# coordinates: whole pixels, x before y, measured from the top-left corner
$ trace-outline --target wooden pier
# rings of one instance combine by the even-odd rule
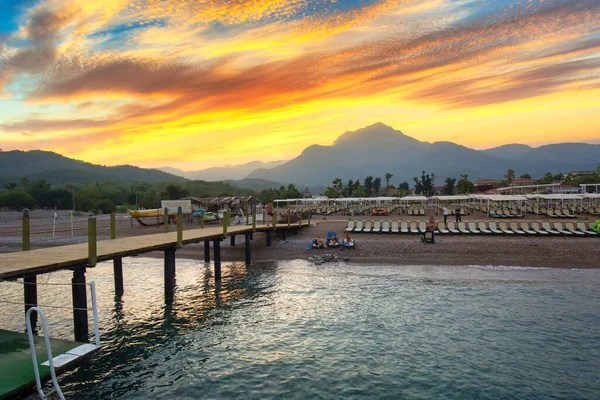
[[[111,240],[96,241],[96,229],[95,218],[90,218],[89,225],[88,242],[84,243],[32,250],[29,250],[28,223],[28,216],[24,215],[23,232],[23,251],[19,252],[0,254],[0,279],[13,279],[24,278],[24,303],[25,311],[37,304],[37,275],[60,270],[73,270],[72,284],[74,332],[76,342],[87,342],[89,339],[85,272],[87,268],[95,266],[97,262],[113,260],[115,295],[122,295],[124,291],[122,258],[155,251],[164,251],[165,300],[169,301],[173,298],[175,285],[175,251],[186,244],[204,242],[204,262],[210,262],[210,242],[213,241],[215,280],[221,281],[221,263],[220,242],[229,237],[233,246],[237,235],[244,235],[245,260],[248,265],[251,261],[251,242],[254,232],[266,232],[266,247],[271,245],[273,232],[279,231],[285,236],[287,231],[294,231],[310,225],[310,219],[293,223],[270,225],[260,225],[228,226],[228,218],[224,219],[224,224],[220,226],[183,230],[179,217],[176,231],[131,237],[117,238],[114,228],[114,218],[111,218]],[[32,324],[38,319],[32,312]]]

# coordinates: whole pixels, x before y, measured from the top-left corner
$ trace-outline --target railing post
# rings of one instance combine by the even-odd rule
[[[311,212],[309,209],[307,213],[308,215],[308,226],[310,226],[311,216]]]
[[[229,212],[227,211],[224,212],[223,225],[223,237],[226,237],[227,235],[227,230],[229,223]]]
[[[277,220],[277,212],[275,211],[273,211],[273,230],[276,230]]]
[[[210,242],[209,240],[205,240],[204,243],[204,260],[206,263],[210,262]]]
[[[165,207],[163,212],[163,216],[164,230],[165,233],[169,231],[169,225],[168,227],[169,222],[168,209],[169,208]]]
[[[205,213],[203,212],[201,212],[200,215],[200,227],[203,228],[204,228],[204,217]]]
[[[252,231],[255,232],[256,230],[256,217],[257,215],[256,210],[254,207],[252,214]]]
[[[177,247],[180,248],[183,246],[183,242],[182,221],[182,208],[183,207],[179,206],[177,212]]]
[[[288,209],[287,222],[288,228],[290,228],[291,222],[291,213]]]
[[[302,225],[302,214],[300,211],[298,214],[297,212],[298,218],[298,226],[301,227]]]
[[[96,266],[97,262],[97,240],[96,234],[97,236],[96,223],[96,217],[90,217],[88,220],[88,261],[87,266],[92,267]]]
[[[114,212],[110,214],[110,239],[116,239],[116,215]]]
[[[22,250],[25,251],[30,250],[30,224],[29,209],[25,208],[23,211],[22,224]]]

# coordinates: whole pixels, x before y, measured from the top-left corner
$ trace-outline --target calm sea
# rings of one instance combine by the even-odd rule
[[[512,267],[380,266],[336,264],[316,266],[304,261],[225,266],[223,283],[216,287],[210,269],[200,262],[177,260],[177,294],[172,304],[164,304],[162,260],[147,258],[124,259],[126,294],[119,299],[113,295],[112,264],[102,264],[88,272],[88,279],[97,282],[103,351],[59,380],[65,394],[69,399],[194,399],[213,398],[264,399],[268,398],[329,399],[599,399],[600,390],[600,270],[537,269]],[[70,286],[41,285],[39,303],[47,313],[52,337],[72,339]],[[22,306],[6,301],[22,302],[21,287],[13,283],[0,283],[0,329],[23,330]],[[71,274],[62,272],[41,276],[41,283],[69,283]]]

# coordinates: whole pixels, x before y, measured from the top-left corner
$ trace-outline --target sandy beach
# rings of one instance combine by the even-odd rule
[[[342,237],[348,218],[341,215],[326,216],[314,216],[310,227],[299,229],[296,234],[289,232],[286,238],[279,232],[274,236],[272,247],[266,247],[266,234],[256,232],[252,244],[252,261],[305,259],[318,254],[333,253],[351,263],[379,263],[405,265],[492,265],[567,268],[600,268],[600,238],[548,237],[518,237],[462,235],[436,235],[436,244],[422,244],[419,235],[383,234],[368,234],[356,233],[352,235],[357,244],[356,249],[343,249],[305,250],[313,237],[325,237],[327,231],[335,231]],[[32,210],[31,215],[31,249],[85,242],[87,238],[87,215],[74,216],[71,232],[70,211],[59,211],[54,225],[54,212],[50,210]],[[0,254],[21,250],[21,212],[0,211]],[[152,234],[162,232],[162,227],[140,225],[126,214],[118,214],[117,219],[117,237]],[[236,246],[232,248],[228,239],[222,242],[222,260],[227,261],[244,260],[243,237],[238,237]],[[177,251],[177,257],[203,260],[203,244],[190,244]],[[109,235],[109,215],[97,216],[98,240],[107,240]],[[426,218],[395,214],[387,217],[356,217],[361,219],[424,220]],[[198,222],[191,223],[187,220],[184,229],[195,229],[199,227]],[[463,220],[483,220],[482,215],[465,216]],[[162,257],[162,252],[147,253],[147,256]],[[544,220],[536,216],[528,216],[527,220]]]

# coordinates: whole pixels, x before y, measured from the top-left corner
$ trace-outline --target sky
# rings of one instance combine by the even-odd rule
[[[0,150],[45,150],[101,165],[130,164],[148,168],[169,166],[189,171],[256,160],[269,161],[295,158],[310,144],[330,145],[342,134],[380,121],[424,142],[450,141],[480,150],[508,143],[536,145],[560,142],[600,143],[600,1],[596,0],[252,0],[109,0],[97,1],[47,0],[0,0]]]

